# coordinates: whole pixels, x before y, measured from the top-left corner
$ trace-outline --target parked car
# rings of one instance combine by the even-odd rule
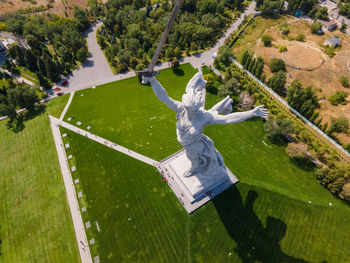
[[[61,96],[65,94],[63,92],[59,92],[58,91],[57,96]]]
[[[68,85],[68,81],[66,80],[62,82],[62,86],[67,86]]]
[[[57,87],[53,89],[56,91],[60,91],[62,89],[58,87]]]

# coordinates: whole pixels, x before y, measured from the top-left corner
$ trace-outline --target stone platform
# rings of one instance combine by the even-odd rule
[[[187,157],[184,148],[178,152],[168,157],[157,164],[157,168],[163,177],[188,213],[191,213],[206,203],[226,189],[239,181],[226,166],[226,174],[216,175],[208,179],[198,178],[196,176],[184,177],[183,174],[190,167],[190,162]]]

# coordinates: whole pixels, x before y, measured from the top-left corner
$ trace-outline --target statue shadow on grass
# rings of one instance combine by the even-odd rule
[[[250,190],[244,203],[240,193],[237,188],[234,186],[228,189],[212,200],[219,216],[231,238],[237,243],[237,247],[235,251],[241,259],[243,263],[251,263],[255,262],[268,263],[307,263],[308,261],[290,256],[284,253],[281,248],[280,242],[286,234],[287,226],[282,220],[268,216],[266,219],[266,228],[252,209],[255,201],[258,197],[258,193],[254,191]]]

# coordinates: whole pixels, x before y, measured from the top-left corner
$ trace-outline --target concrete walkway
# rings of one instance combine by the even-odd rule
[[[53,134],[59,161],[64,182],[67,198],[71,213],[73,221],[74,228],[79,250],[82,263],[92,263],[92,260],[86,235],[83,221],[81,215],[77,198],[73,182],[66,156],[63,142],[61,137],[58,122],[59,124],[59,119],[49,116],[50,118],[51,129]]]
[[[136,159],[147,164],[154,166],[156,166],[157,161],[154,160],[138,153],[130,150],[113,142],[106,139],[98,136],[88,131],[79,128],[66,122],[59,120],[58,121],[58,125],[59,125],[68,129],[72,131],[88,138],[106,146]],[[53,118],[55,117],[50,117]]]
[[[72,101],[75,93],[74,90],[71,94],[70,92],[70,96],[68,101],[66,105],[65,106],[65,107],[60,116],[59,120],[62,121]]]

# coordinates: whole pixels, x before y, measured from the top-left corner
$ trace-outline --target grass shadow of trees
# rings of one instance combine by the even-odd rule
[[[244,204],[239,190],[234,186],[222,193],[213,200],[214,205],[221,220],[230,236],[237,244],[236,252],[242,261],[244,263],[260,262],[265,263],[279,263],[283,262],[294,263],[307,263],[308,261],[290,256],[284,253],[281,247],[280,242],[285,236],[287,229],[287,225],[280,219],[268,216],[266,219],[266,228],[263,224],[253,210],[254,203],[258,197],[258,193],[250,189]]]
[[[36,117],[46,112],[46,105],[40,104],[42,105],[37,106],[34,110],[25,112],[20,114],[19,115],[17,118],[10,118],[6,124],[7,128],[15,133],[18,133],[24,130],[25,126],[25,122],[35,118]]]

